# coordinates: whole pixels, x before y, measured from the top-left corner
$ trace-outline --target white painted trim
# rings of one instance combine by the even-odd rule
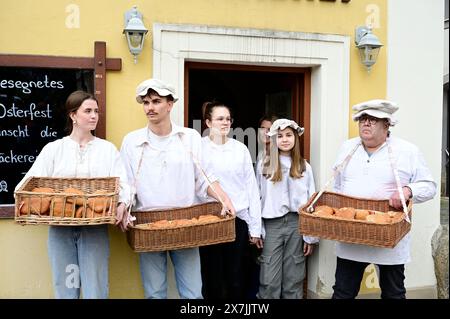
[[[169,82],[175,86],[180,97],[172,114],[174,121],[182,125],[184,121],[184,67],[185,61],[289,67],[312,67],[311,90],[311,160],[313,167],[320,168],[322,173],[315,176],[319,186],[323,183],[334,159],[338,146],[348,137],[349,85],[350,37],[341,35],[233,28],[195,25],[161,24],[157,23],[153,24],[153,76]]]
[[[188,61],[285,67],[311,67],[311,157],[310,162],[314,170],[316,186],[319,190],[331,175],[331,168],[340,145],[348,138],[349,92],[350,36],[327,34],[277,31],[271,30],[233,28],[213,26],[169,24],[153,23],[153,76],[173,84],[179,94],[179,100],[172,111],[172,120],[181,125],[184,125],[184,63]],[[331,261],[329,256],[334,256],[334,244],[324,241],[321,245],[321,254],[310,260],[308,282],[315,283],[320,278],[325,278],[327,292],[331,289],[330,284],[334,274],[334,257]]]

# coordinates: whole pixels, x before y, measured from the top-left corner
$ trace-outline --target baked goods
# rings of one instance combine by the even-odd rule
[[[88,206],[86,208],[86,212],[83,206],[81,206],[77,208],[75,215],[76,218],[96,218],[101,217],[103,216],[103,212],[96,212],[93,210]],[[108,213],[109,212],[105,212],[105,217]]]
[[[21,202],[20,207],[20,215],[28,215],[28,213],[33,214],[48,215],[48,212],[50,204],[50,200],[45,198],[35,197],[27,197]]]
[[[356,215],[356,211],[354,208],[350,207],[343,207],[335,211],[335,216],[339,218],[350,219],[354,219],[355,215]]]
[[[84,207],[83,206],[79,206],[81,207],[78,207],[75,213],[75,218],[82,218],[83,216],[84,211]]]
[[[55,190],[53,188],[41,187],[36,187],[38,188],[34,188],[33,187],[32,192],[41,193],[55,193]]]
[[[111,202],[109,197],[105,196],[96,196],[94,197],[90,197],[88,200],[88,204],[91,209],[98,213],[103,212],[103,210],[107,210],[109,207]],[[93,193],[95,195],[106,194],[109,193],[105,190],[98,190]]]
[[[76,207],[74,203],[70,203],[62,197],[54,197],[51,202],[50,208],[50,212],[54,214],[51,216],[60,217],[70,217],[74,214],[75,210]]]
[[[367,215],[366,221],[379,224],[388,224],[392,222],[391,218],[388,214],[384,213],[376,213],[368,216]]]
[[[222,219],[216,215],[209,214],[207,215],[201,215],[197,218],[185,219],[167,220],[165,219],[150,223],[147,223],[136,225],[136,228],[143,229],[153,230],[160,229],[168,229],[195,225],[199,225],[203,224],[217,221]]]
[[[74,197],[68,196],[67,198],[67,202],[69,203],[73,203],[74,201],[76,205],[80,206],[84,204],[84,192],[78,189],[74,188],[68,188],[64,189],[63,193],[72,194],[78,194],[81,196],[72,196]]]
[[[313,214],[317,216],[324,217],[331,217],[335,212],[333,208],[329,206],[323,205],[321,206],[317,206]]]
[[[405,216],[404,212],[401,212],[389,211],[386,213],[390,216],[392,223],[395,223],[401,221]]]
[[[216,215],[209,214],[207,215],[201,215],[198,217],[198,221],[202,223],[211,222],[212,222],[220,220],[220,217]]]
[[[171,226],[174,227],[182,227],[191,225],[195,223],[196,222],[191,219],[180,219],[176,220],[172,220],[171,222]]]
[[[368,216],[374,213],[368,210],[360,209],[356,209],[355,219],[360,220],[366,220],[367,216]]]
[[[28,197],[24,197],[20,205],[20,215],[27,215],[28,213],[33,214],[48,215],[51,201],[52,197],[48,196],[30,196]],[[54,189],[50,188],[34,188],[31,192],[40,193],[55,193]]]

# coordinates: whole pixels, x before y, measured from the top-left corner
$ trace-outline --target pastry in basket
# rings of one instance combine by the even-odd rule
[[[342,207],[335,211],[335,216],[339,218],[350,219],[354,219],[356,214],[356,210],[354,208],[350,207]]]
[[[153,223],[145,223],[143,224],[139,224],[135,226],[135,228],[140,229],[152,229],[153,227]]]
[[[75,209],[75,205],[73,202],[69,204],[69,201],[64,199],[64,197],[54,197],[51,202],[50,208],[50,212],[54,211],[52,216],[59,217],[72,217],[73,214],[74,216]]]
[[[82,218],[84,213],[85,208],[83,206],[79,206],[81,207],[78,207],[75,213],[75,217],[78,218]],[[89,209],[89,207],[86,208]]]
[[[333,215],[334,215],[335,212],[333,208],[329,206],[325,205],[321,205],[323,206],[317,206],[313,214],[320,217],[329,217]]]
[[[390,216],[392,224],[400,221],[403,220],[404,216],[404,212],[396,211],[389,211],[386,213]]]
[[[151,228],[156,229],[160,229],[169,227],[170,225],[169,221],[165,219],[166,220],[161,220],[151,223]]]
[[[361,209],[356,209],[356,213],[354,218],[358,220],[363,220],[364,222],[367,218],[367,216],[374,214],[374,212],[369,210]]]
[[[20,205],[20,215],[27,215],[28,213],[33,214],[48,215],[51,201],[52,198],[48,196],[32,196],[28,197],[24,197]],[[31,192],[40,193],[53,193],[55,192],[53,188],[34,188]]]
[[[392,221],[390,216],[386,213],[374,213],[376,214],[369,215],[366,220],[369,222],[371,222],[379,224],[390,224]]]
[[[219,219],[221,218],[216,215],[209,214],[207,215],[200,215],[198,218],[198,222],[200,223],[204,223],[217,221],[221,220]]]
[[[72,194],[78,194],[81,196],[72,197],[68,196],[67,198],[67,202],[70,203],[76,202],[74,203],[79,206],[80,206],[84,204],[84,197],[85,193],[82,191],[78,189],[70,187],[71,188],[65,188],[63,192],[63,193]]]
[[[96,212],[89,207],[86,207],[86,211],[85,213],[85,208],[82,206],[81,206],[77,208],[75,215],[76,218],[92,218],[103,217],[103,212]],[[109,212],[105,212],[105,216],[107,216]]]
[[[103,210],[108,210],[110,205],[111,199],[107,196],[97,196],[93,197],[88,198],[88,204],[91,209],[98,213],[103,212]],[[107,194],[109,192],[105,190],[98,190],[93,193],[95,195]]]
[[[173,227],[182,227],[192,225],[194,222],[192,220],[188,219],[177,219],[179,220],[175,220],[171,221],[172,228]]]

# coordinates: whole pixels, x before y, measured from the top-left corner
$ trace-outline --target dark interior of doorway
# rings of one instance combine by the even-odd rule
[[[204,102],[214,100],[219,101],[230,107],[232,110],[234,120],[233,127],[239,127],[244,130],[249,127],[257,128],[259,119],[267,113],[280,117],[293,118],[292,101],[294,87],[298,84],[299,87],[303,87],[302,83],[298,83],[300,77],[301,82],[303,78],[303,74],[279,72],[272,72],[233,70],[199,69],[192,68],[189,70],[188,83],[188,126],[193,128],[194,120],[202,120],[201,107]]]
[[[232,128],[252,128],[257,129],[259,120],[263,115],[275,115],[280,118],[287,118],[296,120],[302,126],[306,125],[299,120],[304,118],[305,73],[298,71],[283,71],[283,68],[261,68],[254,70],[242,68],[238,65],[215,69],[213,65],[195,67],[188,64],[187,69],[186,87],[187,91],[187,116],[188,120],[186,124],[193,129],[199,126],[194,125],[194,121],[202,120],[201,108],[203,103],[207,101],[219,101],[231,108],[234,120]],[[305,298],[307,295],[307,280],[305,277],[303,290]],[[300,148],[303,154],[303,142]],[[206,128],[202,124],[202,132]],[[243,142],[247,144],[248,140]]]

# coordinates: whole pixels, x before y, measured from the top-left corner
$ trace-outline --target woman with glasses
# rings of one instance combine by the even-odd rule
[[[212,172],[219,179],[220,184],[231,200],[236,210],[236,238],[234,242],[202,247],[200,249],[203,286],[203,296],[208,299],[244,298],[246,289],[244,282],[250,276],[246,272],[246,267],[248,255],[249,243],[262,247],[261,232],[261,211],[260,198],[256,178],[254,174],[250,153],[244,144],[228,137],[233,120],[229,108],[220,102],[205,102],[202,107],[203,119],[209,131],[207,136],[202,138],[202,146],[203,162],[208,170]]]

